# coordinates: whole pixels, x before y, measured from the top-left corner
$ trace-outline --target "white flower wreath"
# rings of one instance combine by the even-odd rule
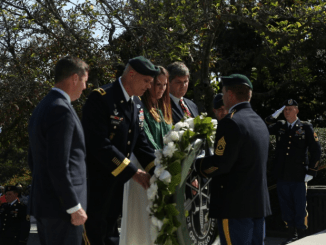
[[[150,187],[147,191],[147,196],[150,202],[146,210],[150,213],[152,225],[150,229],[152,241],[158,244],[178,244],[175,232],[180,225],[180,223],[177,218],[179,212],[176,208],[176,205],[173,201],[173,195],[181,180],[182,161],[187,155],[191,149],[191,142],[194,137],[198,135],[205,135],[208,143],[213,146],[217,121],[209,117],[205,114],[200,115],[195,118],[184,119],[172,127],[171,131],[163,138],[164,147],[160,150],[156,150],[155,154],[156,158],[154,162],[155,166],[154,174],[150,180]]]

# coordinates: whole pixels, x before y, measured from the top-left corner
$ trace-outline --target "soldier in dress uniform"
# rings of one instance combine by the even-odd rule
[[[18,190],[16,186],[6,186],[5,190],[5,194],[7,202],[0,206],[0,218],[1,222],[0,229],[0,241],[1,245],[21,245],[26,244],[28,239],[30,228],[30,224],[29,217],[27,214],[27,206],[21,203],[18,199]]]
[[[222,120],[228,113],[228,112],[225,108],[224,104],[223,103],[223,93],[219,93],[214,97],[213,104],[213,111],[218,121]]]
[[[216,132],[216,138],[214,147],[215,151],[213,156],[206,157],[196,160],[195,167],[198,173],[204,177],[212,177],[211,186],[211,196],[209,208],[209,217],[217,219],[221,245],[232,244],[242,244],[259,245],[263,244],[264,238],[265,217],[271,214],[268,190],[266,177],[269,142],[269,135],[268,130],[263,120],[253,111],[249,102],[251,98],[253,86],[249,79],[245,76],[240,74],[234,74],[227,77],[222,77],[223,89],[223,99],[224,105],[229,112],[219,123]]]
[[[173,124],[178,123],[185,115],[188,117],[194,117],[198,116],[198,108],[195,103],[188,99],[183,97],[187,93],[189,82],[190,75],[188,67],[184,63],[176,61],[178,62],[174,62],[167,66],[167,69],[169,73],[170,91],[170,97],[171,101],[172,111]]]
[[[299,111],[297,102],[292,99],[288,99],[283,103],[283,107],[278,110],[270,116],[265,119],[266,124],[267,123],[270,135],[276,135],[276,146],[274,172],[277,182],[277,191],[282,214],[282,218],[288,228],[288,238],[281,244],[287,244],[304,237],[304,232],[307,228],[307,219],[308,215],[306,208],[307,182],[316,176],[321,154],[321,149],[317,135],[314,131],[311,123],[300,120],[297,116]],[[284,111],[285,120],[277,120],[277,117]],[[308,158],[308,151],[310,154],[310,161]]]
[[[143,129],[144,119],[144,112],[139,98],[145,91],[151,87],[154,77],[160,70],[155,66],[146,58],[140,56],[129,60],[129,61],[121,77],[113,83],[105,85],[97,89],[90,94],[83,108],[83,116],[82,121],[85,133],[87,153],[87,158],[89,193],[87,214],[89,218],[86,224],[86,231],[91,244],[101,245],[108,244],[119,244],[119,234],[117,228],[117,220],[122,210],[123,188],[125,183],[131,178],[141,185],[146,189],[149,187],[150,174],[153,174],[155,157],[154,150],[150,147]],[[128,159],[133,151],[145,171],[139,169]]]

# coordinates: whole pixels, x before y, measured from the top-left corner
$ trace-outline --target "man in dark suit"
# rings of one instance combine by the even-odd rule
[[[78,99],[85,88],[88,77],[88,65],[78,58],[70,57],[65,57],[57,62],[55,69],[55,86],[43,100],[38,104],[31,117],[28,130],[30,142],[29,163],[33,179],[30,196],[30,214],[36,218],[38,233],[40,238],[41,244],[66,245],[80,245],[82,241],[83,224],[86,222],[87,216],[84,210],[86,206],[87,187],[86,182],[86,166],[85,162],[86,154],[84,135],[82,125],[77,115],[70,102]]]
[[[264,238],[264,217],[271,214],[269,198],[266,177],[266,168],[268,156],[269,138],[268,130],[263,120],[253,111],[249,102],[251,98],[253,86],[246,76],[238,74],[234,74],[227,77],[222,77],[223,89],[223,98],[224,106],[229,110],[229,114],[220,121],[216,131],[215,148],[215,155],[196,160],[196,169],[201,176],[206,177],[212,177],[211,188],[211,197],[209,211],[209,216],[218,219],[218,223],[221,245],[232,244],[246,244],[259,245],[263,244]]]
[[[117,228],[117,220],[122,211],[123,188],[125,183],[131,178],[144,187],[146,190],[149,186],[150,173],[153,174],[155,157],[154,152],[148,143],[143,129],[144,117],[144,113],[141,102],[137,96],[141,96],[145,91],[151,87],[154,77],[160,70],[155,66],[146,58],[140,56],[134,58],[129,61],[121,77],[113,83],[105,85],[97,89],[90,94],[83,108],[83,116],[82,121],[84,129],[87,149],[87,160],[89,188],[88,208],[87,211],[89,218],[86,224],[87,235],[91,244],[99,245],[110,244],[119,244],[119,234]],[[133,151],[145,171],[138,168],[128,159]]]
[[[180,62],[175,62],[167,66],[167,69],[169,73],[170,90],[170,94],[172,110],[172,114],[173,124],[178,123],[184,116],[193,117],[199,116],[198,109],[195,103],[188,99],[183,97],[186,93],[188,89],[190,75],[189,70],[184,63]]]
[[[288,238],[281,244],[289,244],[305,236],[305,230],[307,229],[308,213],[306,209],[307,182],[316,176],[321,156],[321,147],[317,135],[314,131],[310,122],[302,121],[296,116],[299,112],[298,103],[292,99],[288,99],[283,103],[283,107],[270,116],[265,119],[269,129],[270,135],[276,135],[276,146],[274,172],[277,183],[277,191],[283,219],[288,229]],[[286,121],[276,119],[281,114],[283,110]],[[309,161],[308,152],[310,153],[310,159]]]

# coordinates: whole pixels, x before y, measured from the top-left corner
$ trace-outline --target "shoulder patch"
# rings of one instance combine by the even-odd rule
[[[105,90],[102,88],[98,88],[93,90],[94,91],[96,91],[102,95],[102,96],[106,94]]]

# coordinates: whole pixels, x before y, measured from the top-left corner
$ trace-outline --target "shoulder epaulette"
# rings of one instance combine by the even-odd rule
[[[279,120],[277,121],[283,125],[286,124],[286,121],[284,120]]]
[[[302,124],[307,125],[312,125],[310,122],[306,121],[301,121]]]
[[[98,88],[93,90],[94,91],[96,91],[102,95],[102,96],[106,94],[105,90],[102,88]]]

